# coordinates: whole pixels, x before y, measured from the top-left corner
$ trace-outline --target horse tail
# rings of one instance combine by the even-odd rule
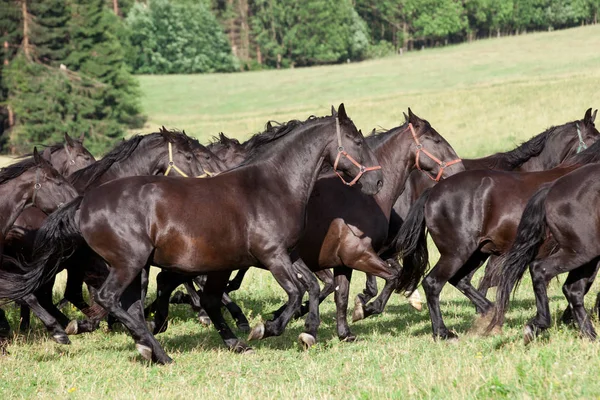
[[[35,291],[44,283],[55,276],[62,261],[70,257],[82,241],[81,232],[76,214],[81,204],[83,197],[78,197],[65,206],[50,214],[36,235],[32,257],[30,262],[24,262],[14,259],[2,260],[9,263],[13,263],[23,272],[15,273],[13,267],[10,272],[0,268],[0,298],[15,300]]]
[[[545,202],[551,186],[546,186],[536,192],[527,203],[522,215],[513,244],[507,253],[502,267],[497,269],[497,273],[500,274],[497,291],[495,311],[491,321],[487,329],[491,331],[492,327],[503,324],[511,293],[517,287],[528,266],[535,258],[539,249],[546,238],[546,215]]]
[[[396,292],[413,292],[416,288],[423,277],[429,264],[426,234],[425,205],[431,193],[431,188],[427,188],[411,207],[404,222],[396,236],[393,240],[391,246],[395,250],[394,259],[401,257],[403,261],[403,266],[399,273]]]

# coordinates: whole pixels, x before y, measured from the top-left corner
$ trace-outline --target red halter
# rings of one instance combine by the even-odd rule
[[[458,163],[462,161],[460,158],[453,160],[449,162],[444,162],[440,160],[428,151],[424,149],[422,144],[419,141],[417,137],[412,123],[409,123],[409,129],[410,129],[417,148],[415,165],[417,169],[426,174],[428,177],[436,182],[439,182],[443,173],[446,168],[450,166]],[[419,160],[420,152],[422,152],[439,165],[440,169],[436,177],[435,177],[429,172],[422,169],[419,164]]]
[[[367,172],[372,171],[378,170],[382,168],[381,166],[366,167],[358,162],[344,150],[341,139],[341,133],[339,124],[339,120],[336,116],[336,129],[338,144],[338,153],[335,160],[333,167],[335,172],[344,184],[348,186],[352,186],[357,183],[363,174]],[[354,178],[351,182],[346,182],[343,177],[337,170],[338,163],[341,157],[345,157],[352,163],[359,168],[359,172]]]

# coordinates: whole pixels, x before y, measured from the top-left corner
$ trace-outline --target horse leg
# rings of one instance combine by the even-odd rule
[[[352,334],[348,325],[347,318],[347,313],[350,283],[352,274],[352,269],[345,267],[336,267],[334,270],[334,276],[336,288],[335,291],[336,313],[336,317],[338,338],[342,341],[352,342],[356,340],[356,336]]]
[[[465,295],[472,303],[475,306],[477,314],[484,315],[493,307],[493,303],[488,300],[472,286],[471,279],[476,270],[484,263],[488,255],[478,251],[471,255],[471,256],[468,260],[449,280],[449,282]]]
[[[563,292],[569,303],[572,314],[580,329],[582,335],[592,340],[596,339],[596,333],[584,306],[584,299],[585,295],[589,289],[590,283],[595,277],[597,270],[597,262],[594,261],[570,272],[563,286]]]
[[[142,295],[142,280],[141,271],[138,265],[144,265],[145,261],[138,260],[138,262],[129,258],[116,261],[108,262],[112,267],[107,278],[102,286],[98,291],[96,295],[96,302],[111,313],[128,329],[136,344],[136,348],[145,359],[162,364],[166,364],[173,361],[164,351],[158,342],[150,332],[143,318],[143,311],[130,314],[124,310],[119,300],[127,288],[130,292],[132,304],[136,301],[141,301]],[[128,285],[132,285],[130,289],[128,289]]]
[[[83,287],[85,271],[82,268],[70,267],[73,264],[69,262],[69,266],[67,269],[68,273],[64,296],[64,298],[73,304],[73,305],[87,316],[88,310],[90,306],[84,299],[83,294]]]
[[[248,272],[249,268],[243,268],[239,270],[238,270],[234,278],[235,279],[230,280],[227,285],[225,289],[225,293],[229,293],[233,291],[238,290],[241,286],[241,284],[246,273]]]
[[[547,292],[547,286],[551,279],[561,273],[576,269],[587,262],[582,262],[581,258],[561,248],[555,253],[544,259],[535,260],[530,266],[530,272],[532,279],[533,287],[536,299],[536,304],[537,312],[535,317],[526,323],[524,330],[524,339],[525,345],[529,343],[537,336],[539,332],[546,330],[550,325],[551,321],[551,317]]]
[[[334,290],[334,279],[333,274],[330,269],[326,269],[312,272],[325,284],[323,288],[319,294],[319,304],[331,294]],[[299,311],[294,314],[293,318],[295,319],[299,318],[307,313],[309,309],[309,302],[305,301],[301,306]],[[274,318],[278,317],[283,311],[286,307],[286,303],[274,312],[272,314]],[[301,290],[306,290],[308,289],[305,285],[301,286]]]
[[[5,311],[4,310],[0,308],[0,338],[6,338],[10,336],[11,334],[11,327],[6,317]]]
[[[501,257],[495,255],[491,255],[488,260],[485,270],[484,276],[481,280],[478,286],[477,291],[487,298],[487,293],[490,288],[497,286],[498,282],[497,281],[501,273],[502,261]],[[476,272],[474,270],[473,274]]]
[[[30,329],[31,315],[31,311],[29,307],[26,303],[22,303],[21,305],[20,303],[20,320],[19,331],[21,332],[25,332],[29,330]]]
[[[58,322],[45,308],[41,306],[35,294],[31,293],[23,297],[21,300],[27,304],[38,318],[42,321],[50,333],[53,340],[60,344],[71,344],[68,336],[62,327]]]
[[[157,276],[157,295],[156,299],[150,307],[154,312],[154,321],[150,324],[154,335],[167,331],[168,324],[169,302],[171,294],[177,287],[184,283],[189,281],[189,278],[183,275],[167,270],[162,270]]]
[[[600,264],[595,260],[594,271],[592,274],[587,273],[587,274],[581,276],[577,288],[571,290],[582,290],[585,296],[589,291],[597,275]],[[565,309],[561,317],[561,322],[564,324],[570,324],[574,322],[573,317],[572,310],[569,304]],[[598,300],[595,305],[591,311],[593,314],[597,314],[598,310],[597,308]],[[563,285],[563,294],[565,289]],[[586,269],[591,267],[586,267]],[[570,272],[569,276],[572,274]],[[566,279],[569,280],[569,277]]]
[[[206,284],[207,279],[207,275],[199,275],[192,280],[198,286],[198,290],[194,289],[193,284],[186,283],[185,286],[189,294],[190,302],[192,304],[192,308],[197,312],[199,322],[204,326],[209,326],[211,322],[210,318],[205,310],[202,305],[201,300],[201,294],[203,291]]]
[[[366,283],[365,287],[362,292],[357,295],[357,300],[361,301],[364,304],[366,304],[377,295],[378,291],[378,287],[376,277],[371,274],[367,273],[366,276]]]
[[[239,339],[233,332],[225,320],[221,312],[221,302],[223,294],[231,273],[228,271],[224,272],[212,273],[207,274],[206,286],[202,292],[200,299],[207,313],[226,346],[232,351],[239,353],[247,352],[252,350],[247,344]]]
[[[236,325],[241,332],[248,333],[250,330],[249,322],[241,309],[230,297],[225,291],[222,296],[222,303],[227,309],[236,323]]]

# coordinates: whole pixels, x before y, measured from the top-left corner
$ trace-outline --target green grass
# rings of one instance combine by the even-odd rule
[[[292,322],[282,337],[268,339],[254,344],[256,354],[240,356],[226,351],[214,329],[200,327],[188,306],[173,306],[170,329],[157,337],[176,362],[170,366],[153,366],[141,361],[128,334],[99,332],[72,338],[72,346],[60,346],[51,342],[37,320],[30,335],[18,335],[9,347],[11,355],[0,359],[0,398],[148,398],[447,398],[599,398],[600,345],[579,339],[577,331],[557,324],[546,336],[526,347],[522,344],[521,327],[535,313],[530,281],[525,280],[518,292],[502,336],[484,337],[469,333],[475,311],[461,294],[449,286],[442,294],[442,309],[447,325],[462,336],[458,344],[433,343],[428,313],[413,311],[402,297],[394,295],[384,315],[350,325],[362,340],[355,344],[340,343],[335,334],[335,309],[331,298],[320,307],[323,319],[316,348],[303,353],[294,341],[302,330],[302,321]],[[161,125],[182,128],[205,141],[220,130],[242,138],[261,129],[267,119],[283,120],[327,113],[330,105],[345,101],[349,114],[364,132],[378,126],[389,127],[398,125],[407,106],[426,119],[466,158],[508,149],[551,126],[582,117],[587,107],[599,107],[600,71],[600,25],[557,32],[520,36],[412,53],[404,56],[349,65],[225,75],[141,77],[145,111],[150,117],[147,132]],[[235,297],[254,324],[280,305],[285,296],[267,273],[253,270]],[[554,321],[566,304],[558,282],[551,283],[550,292]],[[352,287],[353,297],[364,285],[364,277],[357,272]],[[16,325],[18,312],[9,307],[10,320]],[[73,310],[67,310],[71,318],[81,315]]]

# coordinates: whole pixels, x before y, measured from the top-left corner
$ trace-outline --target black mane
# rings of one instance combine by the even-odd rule
[[[310,116],[307,120],[303,121],[297,120],[292,120],[282,124],[276,125],[266,129],[265,131],[254,135],[242,145],[247,151],[245,160],[239,166],[246,165],[257,155],[261,153],[265,144],[271,143],[285,136],[289,133],[297,128],[314,122],[321,121],[327,118],[331,118],[331,116],[320,117]]]
[[[183,143],[190,145],[195,139],[188,136],[185,133],[173,130],[169,131],[163,130],[164,131],[152,133],[147,135],[135,135],[128,139],[121,142],[100,160],[86,167],[75,172],[68,177],[70,183],[75,183],[81,176],[88,176],[87,180],[84,186],[86,189],[90,185],[106,172],[112,165],[126,159],[143,143],[144,146],[153,147],[161,146],[165,144],[165,140],[172,143]]]
[[[31,158],[24,159],[16,163],[10,165],[1,169],[0,170],[0,184],[4,184],[8,181],[18,177],[25,172],[33,167],[37,165],[33,157],[29,157]]]
[[[371,149],[375,148],[382,144],[398,130],[407,128],[408,124],[407,122],[400,126],[389,130],[383,130],[377,131],[373,130],[373,131],[370,135],[365,137],[366,142]]]

